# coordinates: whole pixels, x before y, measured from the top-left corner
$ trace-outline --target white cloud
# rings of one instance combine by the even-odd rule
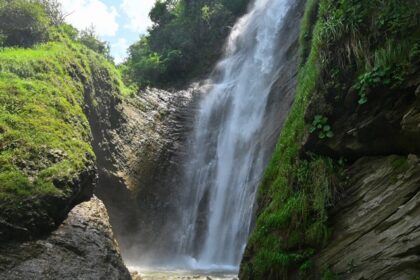
[[[124,27],[131,31],[143,34],[146,32],[148,27],[152,25],[152,23],[149,17],[149,13],[153,6],[154,6],[155,0],[124,0],[120,7],[123,12],[127,15],[129,22]]]
[[[124,38],[119,38],[115,43],[111,44],[111,51],[114,57],[115,63],[120,64],[118,63],[122,63],[127,56],[127,50],[129,46],[129,45],[128,41]]]
[[[117,21],[118,13],[116,8],[112,6],[108,6],[99,0],[60,0],[63,6],[64,11],[70,15],[65,20],[77,28],[81,30],[91,26],[92,25],[94,26],[97,33],[101,36],[114,36],[117,32],[119,28],[119,25]]]

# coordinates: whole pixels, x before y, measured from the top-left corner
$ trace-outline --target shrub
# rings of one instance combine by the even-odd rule
[[[65,16],[66,16],[63,12],[62,8],[61,3],[58,2],[58,0],[32,0],[36,3],[39,3],[43,8],[45,13],[50,20],[53,25],[58,26],[64,23]]]
[[[37,43],[43,42],[48,39],[48,34],[51,22],[47,15],[43,6],[39,2],[35,2],[22,0],[7,1],[3,0],[0,5],[0,32],[3,38],[2,46],[14,46],[29,47]]]
[[[78,42],[79,42],[97,53],[104,55],[108,60],[112,60],[110,53],[110,47],[108,43],[99,39],[93,27],[90,27],[86,29],[81,31],[78,38]]]

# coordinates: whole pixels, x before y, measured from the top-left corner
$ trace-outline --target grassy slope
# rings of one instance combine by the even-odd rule
[[[75,182],[82,172],[94,170],[94,155],[90,144],[91,136],[89,124],[84,112],[85,97],[95,93],[91,72],[94,67],[107,72],[112,79],[113,93],[118,95],[123,87],[115,67],[104,58],[82,46],[62,38],[61,42],[54,42],[40,45],[32,49],[5,49],[0,52],[0,199],[1,219],[25,227],[31,213],[26,213],[28,205],[21,207],[23,203],[27,204],[36,203],[44,197],[58,197],[65,200],[81,191],[72,189]],[[17,221],[5,214],[18,216],[23,221]]]
[[[415,25],[418,11],[407,1],[394,0],[390,1],[320,0],[308,0],[301,28],[300,43],[301,63],[298,78],[298,83],[295,101],[261,185],[259,196],[259,208],[256,227],[250,239],[241,268],[240,279],[287,279],[291,277],[291,273],[307,280],[312,265],[310,258],[328,239],[330,232],[328,225],[328,209],[333,203],[334,195],[341,172],[339,164],[328,158],[314,154],[302,154],[302,145],[310,131],[311,125],[305,121],[309,105],[314,96],[323,95],[338,102],[342,102],[342,96],[352,87],[359,89],[360,100],[365,93],[363,88],[374,87],[381,83],[389,83],[388,78],[394,86],[398,86],[397,81],[406,81],[411,72],[410,66],[414,63],[414,57],[418,56],[418,29]],[[362,77],[383,68],[390,69],[383,79],[363,87]]]
[[[251,260],[241,266],[241,279],[250,279],[254,277],[258,279],[280,279],[287,276],[287,268],[294,263],[301,263],[313,253],[313,247],[300,245],[315,243],[325,239],[327,235],[325,205],[330,195],[329,189],[330,185],[328,174],[332,172],[334,166],[330,160],[321,158],[307,161],[298,159],[300,148],[307,129],[304,119],[304,115],[312,93],[316,87],[316,80],[319,73],[319,64],[317,60],[319,42],[316,37],[312,41],[312,47],[307,55],[307,63],[302,63],[299,73],[296,98],[283,130],[272,160],[266,170],[259,194],[259,210],[256,228],[252,235],[245,256]],[[310,28],[313,22],[309,22],[309,16],[316,7],[316,1],[310,1],[306,10],[304,23],[306,30],[301,32],[312,38]],[[316,24],[313,31],[315,35],[319,32],[320,25]],[[301,44],[304,39],[301,34]]]

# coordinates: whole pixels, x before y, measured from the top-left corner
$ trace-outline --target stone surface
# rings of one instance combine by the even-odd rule
[[[122,248],[131,248],[132,243],[138,243],[138,229],[147,229],[151,236],[155,236],[164,212],[162,208],[169,205],[163,205],[158,201],[164,201],[170,194],[167,181],[175,178],[178,171],[178,159],[182,154],[183,142],[190,127],[188,123],[192,122],[190,110],[194,110],[194,94],[196,90],[194,84],[190,89],[172,92],[156,89],[147,89],[124,99],[98,93],[95,97],[95,101],[89,105],[89,119],[92,129],[94,141],[93,146],[97,159],[99,178],[95,193],[106,204],[116,236]],[[138,222],[143,220],[142,215],[154,217],[146,227]]]
[[[411,155],[407,157],[394,156],[374,158],[363,158],[354,163],[349,170],[349,177],[347,185],[343,191],[343,197],[333,211],[331,217],[334,233],[326,248],[314,259],[319,272],[328,268],[339,276],[341,280],[372,279],[412,280],[420,274],[420,162],[417,156]]]
[[[59,195],[48,195],[38,196],[34,195],[21,200],[19,206],[19,212],[15,208],[8,205],[7,201],[0,201],[0,242],[6,242],[12,240],[27,240],[41,236],[50,232],[58,227],[65,218],[69,211],[77,204],[87,200],[92,196],[97,177],[96,168],[92,159],[90,159],[90,163],[73,178],[60,180],[54,179],[54,186],[66,191]]]
[[[49,236],[43,239],[21,243],[8,243],[0,245],[0,279],[11,280],[31,279],[35,280],[64,279],[73,280],[77,279],[84,280],[113,279],[118,280],[131,279],[130,275],[121,258],[117,244],[114,238],[105,207],[100,200],[95,197],[88,202],[83,203],[75,207],[61,226]]]

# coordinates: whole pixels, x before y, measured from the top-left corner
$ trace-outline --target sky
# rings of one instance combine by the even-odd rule
[[[80,30],[87,28],[93,25],[97,33],[101,39],[109,42],[111,47],[111,53],[117,63],[123,62],[127,55],[126,49],[133,43],[138,40],[140,35],[146,33],[149,26],[151,26],[151,22],[148,16],[149,12],[154,4],[155,0],[58,0],[60,1],[67,16],[66,21]]]

